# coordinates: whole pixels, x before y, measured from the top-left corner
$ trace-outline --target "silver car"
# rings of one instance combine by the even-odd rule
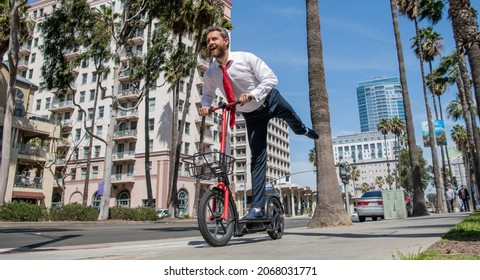
[[[358,215],[359,222],[364,222],[367,217],[371,217],[374,222],[379,218],[384,219],[384,211],[382,195],[382,191],[378,190],[370,191],[365,192],[362,196],[357,202],[356,207],[356,211]]]

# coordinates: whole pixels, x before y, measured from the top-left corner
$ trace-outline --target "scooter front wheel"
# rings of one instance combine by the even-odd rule
[[[198,210],[198,221],[199,229],[205,241],[210,245],[214,247],[223,246],[229,242],[234,232],[234,217],[232,205],[229,205],[228,214],[228,220],[223,219],[223,215],[225,207],[224,198],[224,193],[219,190],[213,189],[204,194],[199,203]]]
[[[279,239],[283,236],[284,230],[284,216],[283,207],[281,203],[278,199],[274,198],[268,203],[268,207],[267,209],[268,213],[268,217],[271,221],[271,228],[267,230],[269,236],[274,240]]]

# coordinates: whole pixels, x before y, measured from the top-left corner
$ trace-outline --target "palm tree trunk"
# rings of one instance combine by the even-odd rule
[[[448,212],[444,195],[444,191],[442,185],[437,156],[436,146],[436,142],[435,133],[433,125],[433,120],[429,104],[426,84],[424,67],[423,63],[424,63],[422,46],[419,44],[418,21],[415,17],[414,24],[415,22],[416,38],[417,44],[419,51],[420,64],[422,79],[422,83],[427,116],[428,125],[430,137],[430,146],[432,158],[432,162],[434,177],[434,182],[436,191],[437,199],[441,213],[446,213]]]
[[[149,100],[150,84],[153,82],[149,79],[145,81],[144,88],[144,108],[145,112],[144,119],[144,136],[145,156],[144,160],[146,181],[147,201],[147,205],[150,207],[154,207],[154,202],[152,188],[151,175],[150,152],[150,138],[149,115]],[[150,49],[151,43],[152,23],[153,22],[149,21],[147,35],[147,50]],[[148,74],[147,77],[151,77]],[[158,201],[156,206],[158,207]]]
[[[406,129],[408,140],[408,148],[412,173],[412,179],[414,188],[413,205],[413,215],[416,216],[430,215],[425,205],[424,191],[422,187],[418,149],[417,151],[413,120],[407,83],[403,51],[400,34],[397,12],[396,0],[390,0],[391,12],[396,44],[399,67],[400,80],[402,88],[402,95],[404,104],[406,124]]]
[[[312,220],[309,225],[310,228],[321,227],[344,225],[350,225],[352,220],[347,216],[343,205],[342,194],[337,186],[338,182],[337,180],[333,155],[332,144],[329,107],[323,60],[323,49],[321,37],[319,9],[318,0],[306,0],[306,14],[307,36],[309,91],[311,117],[314,130],[322,132],[320,138],[315,141],[317,168],[317,205]]]

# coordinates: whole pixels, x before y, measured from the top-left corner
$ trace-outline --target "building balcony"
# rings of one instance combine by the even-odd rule
[[[20,45],[19,53],[20,55],[25,56],[29,56],[31,53],[31,45],[23,44]]]
[[[46,161],[47,157],[47,151],[45,148],[38,146],[34,146],[22,143],[16,143],[15,148],[19,149],[18,154],[19,152],[19,158],[22,159],[30,161]]]
[[[209,136],[204,136],[202,144],[203,146],[208,147],[220,142],[214,140],[213,137]],[[200,136],[197,136],[196,139],[196,143],[200,143]]]
[[[18,71],[27,71],[28,69],[28,64],[29,66],[28,60],[23,59],[18,62]]]
[[[113,174],[111,178],[111,182],[112,184],[129,183],[134,183],[135,181],[135,179],[133,173],[125,173],[121,174]]]
[[[112,160],[113,162],[130,161],[135,161],[135,152],[133,151],[127,151],[123,152],[118,152],[113,154],[112,156]]]
[[[58,139],[56,142],[56,147],[59,149],[66,149],[71,147],[71,143],[67,140],[69,139]]]
[[[120,56],[120,59],[122,63],[126,63],[128,61],[133,58],[143,59],[143,53],[141,50],[137,50],[135,51],[123,51]]]
[[[43,178],[41,177],[37,177],[21,175],[16,175],[14,181],[14,187],[17,188],[22,188],[39,189],[43,189]]]
[[[205,125],[206,127],[210,127],[216,125],[216,121],[214,116],[212,115],[205,117]],[[202,119],[201,117],[197,119],[196,118],[196,123],[199,127],[202,123]]]
[[[135,33],[129,41],[135,45],[142,44],[144,43],[144,34],[143,30],[140,30],[136,32]]]
[[[130,129],[126,130],[114,131],[113,139],[114,141],[118,141],[137,140],[137,130]]]
[[[65,54],[64,55],[65,59],[70,60],[74,58],[80,54],[80,52],[77,48],[77,50],[67,50]]]
[[[139,118],[138,110],[136,109],[132,109],[134,110],[123,111],[119,111],[116,117],[117,121],[120,122],[125,121],[138,120]]]
[[[62,129],[67,130],[71,130],[73,127],[73,120],[71,119],[64,119],[59,122],[59,123],[62,128]]]
[[[204,72],[208,70],[210,63],[210,61],[205,57],[199,56],[197,60],[197,66],[201,72]]]
[[[137,100],[140,96],[140,90],[139,90],[135,88],[129,88],[131,89],[120,90],[118,93],[118,100],[119,102],[128,101],[132,101]]]
[[[130,81],[130,75],[132,71],[130,70],[120,70],[119,75],[119,81],[122,82],[126,82]]]
[[[51,105],[49,110],[55,113],[59,113],[72,111],[76,108],[75,107],[72,100],[69,101],[53,102]]]

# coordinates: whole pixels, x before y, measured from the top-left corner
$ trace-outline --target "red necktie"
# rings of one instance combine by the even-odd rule
[[[223,77],[223,82],[224,90],[227,100],[228,104],[236,101],[230,79],[227,72],[227,66],[221,65],[218,66],[222,69]],[[235,125],[236,109],[234,106],[231,110],[230,117],[230,127],[231,129]]]

